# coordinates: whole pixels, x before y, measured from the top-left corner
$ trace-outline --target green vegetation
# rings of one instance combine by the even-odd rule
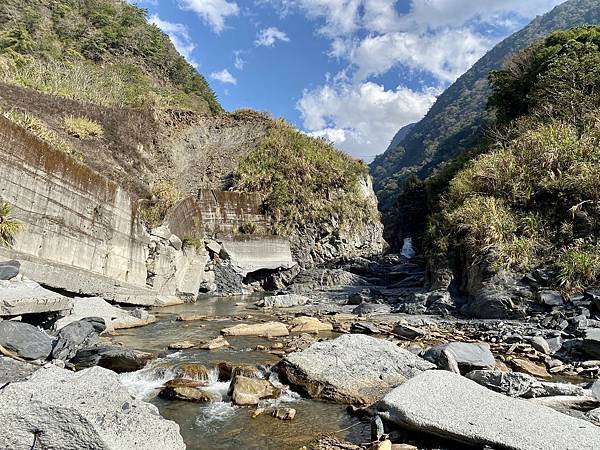
[[[51,129],[40,119],[28,113],[14,110],[3,112],[4,117],[16,124],[27,130],[56,149],[65,153],[77,159],[81,159],[81,154],[68,142]]]
[[[0,246],[9,247],[13,245],[15,236],[23,229],[23,224],[14,219],[10,216],[11,210],[11,206],[9,203],[0,201]]]
[[[167,213],[172,206],[184,197],[183,193],[179,192],[175,185],[167,181],[160,181],[154,185],[151,191],[152,195],[151,203],[147,206],[141,209],[140,213],[143,220],[152,228],[160,226],[165,218]]]
[[[121,0],[4,0],[0,5],[0,81],[18,85],[48,93],[106,106],[130,107],[180,108],[203,112],[207,111],[218,112],[222,109],[205,79],[177,53],[167,36],[155,26],[147,23],[146,11]]]
[[[250,152],[240,163],[235,176],[234,189],[265,193],[264,208],[271,218],[274,230],[280,234],[290,233],[295,227],[311,224],[331,223],[347,229],[354,224],[376,219],[378,215],[375,204],[362,194],[359,182],[367,173],[367,167],[360,162],[354,160],[325,141],[308,136],[296,130],[282,120],[274,122],[267,135],[258,148]]]
[[[555,31],[587,24],[600,23],[600,11],[597,0],[570,0],[541,17],[537,18],[528,26],[499,44],[489,52],[441,95],[426,117],[412,128],[400,144],[389,149],[371,164],[370,169],[386,225],[392,224],[398,220],[406,221],[411,219],[397,214],[396,203],[405,178],[416,173],[421,179],[425,179],[446,162],[479,143],[483,131],[493,118],[486,111],[486,105],[490,90],[488,75],[491,71],[501,69],[505,60],[516,51],[522,50]],[[596,65],[595,71],[600,70]]]
[[[103,127],[98,123],[85,117],[75,117],[71,115],[64,118],[63,123],[63,127],[68,134],[81,139],[87,139],[91,138],[102,137],[104,133]]]
[[[600,71],[597,66],[600,61],[600,27],[587,26],[552,34],[546,40],[515,56],[504,69],[491,75],[494,91],[489,104],[491,110],[496,111],[503,130],[479,156],[457,165],[456,175],[452,177],[429,224],[428,237],[430,257],[458,254],[472,260],[490,253],[495,256],[496,267],[525,271],[538,266],[551,266],[557,270],[560,286],[566,291],[576,291],[597,282],[600,275],[600,134]],[[437,183],[437,190],[443,183],[430,181],[430,187]]]

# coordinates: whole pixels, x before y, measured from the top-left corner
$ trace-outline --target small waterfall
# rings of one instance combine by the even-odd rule
[[[412,242],[412,238],[405,238],[403,242],[403,246],[401,252],[401,256],[407,259],[408,260],[412,259],[416,254],[415,250],[414,250]]]

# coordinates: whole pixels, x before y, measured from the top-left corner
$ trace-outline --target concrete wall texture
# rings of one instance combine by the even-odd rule
[[[0,187],[0,198],[12,204],[12,215],[25,225],[24,231],[17,236],[13,250],[16,258],[20,253],[51,262],[81,269],[135,286],[144,287],[146,283],[147,236],[137,217],[136,201],[125,191],[109,180],[61,152],[54,149],[26,131],[0,116],[0,172],[2,176]]]

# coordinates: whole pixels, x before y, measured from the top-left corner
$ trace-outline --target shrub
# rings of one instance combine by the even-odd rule
[[[360,182],[367,174],[367,168],[363,163],[356,161],[323,140],[314,138],[300,132],[280,119],[273,123],[262,143],[241,161],[235,174],[234,189],[261,193],[265,195],[264,206],[266,211],[271,217],[274,230],[279,233],[284,234],[291,232],[295,227],[311,224],[329,223],[348,229],[354,224],[379,219],[376,204],[361,192]]]
[[[152,190],[152,200],[150,205],[141,209],[141,217],[152,228],[159,226],[165,218],[168,211],[175,203],[183,198],[183,194],[179,192],[175,185],[173,183],[166,181],[162,181],[155,184]]]
[[[77,117],[70,115],[72,116],[65,117],[63,121],[63,127],[68,134],[81,139],[87,139],[97,137],[102,137],[104,133],[103,127],[98,123],[85,117]]]
[[[13,245],[15,236],[23,229],[23,224],[14,219],[10,216],[11,210],[11,206],[9,203],[0,201],[0,246],[9,247]]]
[[[46,126],[44,122],[38,118],[25,112],[12,110],[3,113],[3,116],[14,123],[27,130],[56,149],[65,153],[77,159],[81,159],[81,154],[67,141],[61,137],[55,132]]]
[[[600,242],[591,243],[580,240],[576,240],[570,247],[563,249],[554,264],[559,274],[560,285],[567,291],[578,291],[585,287],[593,284],[597,282],[600,276]]]

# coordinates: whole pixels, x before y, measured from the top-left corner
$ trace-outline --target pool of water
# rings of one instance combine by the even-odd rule
[[[158,359],[140,371],[121,375],[122,379],[134,396],[148,400],[157,406],[163,416],[178,423],[189,450],[220,449],[298,449],[312,442],[322,434],[335,433],[337,437],[356,442],[367,442],[369,438],[369,425],[348,414],[344,405],[335,404],[304,399],[283,386],[284,393],[280,399],[265,402],[265,406],[284,406],[296,409],[297,413],[293,421],[282,421],[266,415],[251,418],[255,408],[234,407],[227,396],[229,382],[219,382],[216,365],[220,362],[269,366],[277,362],[279,357],[264,351],[256,351],[257,346],[270,347],[281,339],[271,339],[252,337],[226,337],[232,347],[226,349],[210,351],[196,349],[176,351],[167,350],[168,345],[176,341],[189,340],[193,342],[206,341],[218,336],[221,329],[240,323],[252,323],[277,319],[268,312],[255,307],[256,298],[249,297],[203,298],[196,303],[175,306],[152,311],[157,317],[157,322],[145,327],[119,331],[112,340],[137,349],[161,354]],[[181,401],[170,401],[155,396],[162,384],[176,376],[169,368],[189,362],[202,364],[211,370],[207,389],[220,400],[206,405]],[[208,316],[209,320],[186,322],[175,320],[180,313],[194,313]],[[275,384],[279,382],[275,376],[267,374]]]

